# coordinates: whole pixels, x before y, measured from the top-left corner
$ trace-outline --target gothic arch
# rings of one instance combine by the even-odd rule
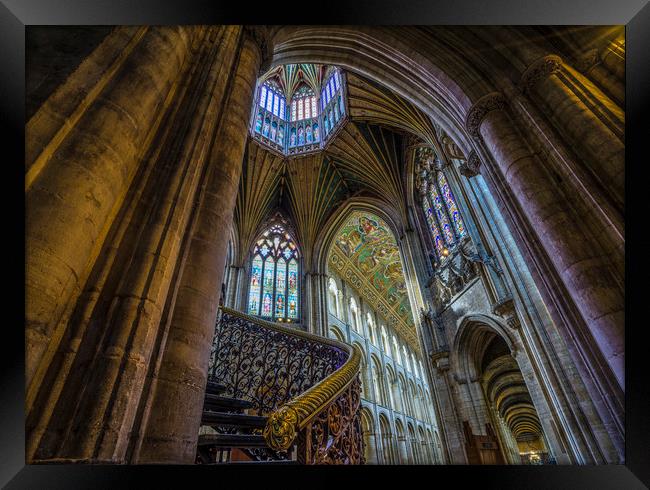
[[[512,353],[516,351],[516,340],[506,329],[502,323],[487,315],[481,314],[468,314],[457,321],[458,327],[451,346],[450,358],[450,362],[456,374],[463,379],[474,379],[478,376],[475,360],[484,352],[480,349],[487,347],[481,344],[481,337],[489,336],[491,334],[495,334],[502,338]]]
[[[478,426],[473,427],[467,426],[468,434],[487,431],[488,436],[498,438],[502,457],[509,463],[520,464],[519,455],[527,447],[546,453],[549,448],[539,415],[521,369],[520,362],[514,357],[517,351],[515,339],[499,322],[485,315],[468,315],[459,320],[459,327],[454,339],[451,356],[451,363],[459,383],[466,384],[466,390],[473,393],[474,403],[484,403],[485,417],[476,415],[474,421]]]
[[[316,238],[313,249],[313,263],[317,271],[322,272],[327,271],[327,258],[336,238],[336,234],[353,213],[357,211],[367,212],[376,215],[388,224],[390,230],[397,239],[401,235],[403,228],[397,224],[403,223],[403,218],[398,209],[386,206],[384,202],[372,197],[355,197],[347,200],[339,206],[336,210],[327,220],[322,230]]]
[[[312,263],[316,272],[325,273],[328,269],[327,261],[338,232],[352,214],[359,211],[374,214],[387,224],[396,241],[399,254],[415,328],[414,334],[420,346],[420,318],[417,313],[422,302],[422,287],[415,263],[408,255],[404,249],[404,245],[400,243],[406,229],[409,225],[408,219],[405,213],[397,208],[393,207],[378,199],[369,197],[355,197],[347,200],[329,217],[316,239],[313,249]]]
[[[344,342],[346,342],[346,339],[344,334],[337,325],[330,325],[329,328],[330,332],[334,335],[337,340]]]
[[[381,442],[381,453],[382,457],[381,460],[382,464],[392,464],[394,461],[392,447],[393,434],[391,429],[391,425],[388,418],[384,412],[380,412],[378,417],[379,421],[379,425]]]
[[[373,414],[367,407],[363,407],[360,409],[361,417],[361,425],[364,442],[364,447],[366,462],[368,464],[378,464],[377,453],[377,443],[376,439],[377,435],[377,431]]]

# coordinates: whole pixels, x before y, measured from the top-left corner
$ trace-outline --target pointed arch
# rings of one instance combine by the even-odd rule
[[[251,253],[247,309],[248,313],[276,321],[299,322],[300,294],[300,260],[301,256],[297,245],[291,235],[279,220],[275,220],[258,238]]]

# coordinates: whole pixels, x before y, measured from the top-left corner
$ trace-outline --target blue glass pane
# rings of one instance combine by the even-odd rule
[[[262,263],[262,259],[258,254],[252,262],[251,275],[248,313],[254,315],[259,315],[259,302],[261,283]]]
[[[262,86],[261,91],[260,99],[259,103],[261,107],[265,107],[267,91],[267,88],[264,86]]]
[[[277,96],[274,97],[273,108],[273,114],[277,116],[278,114],[279,116],[279,97]]]

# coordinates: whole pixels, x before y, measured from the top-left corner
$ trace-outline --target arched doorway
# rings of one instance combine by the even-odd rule
[[[549,460],[549,450],[539,417],[519,366],[512,354],[515,348],[511,338],[491,319],[483,322],[477,320],[462,322],[454,343],[454,364],[459,382],[459,398],[472,401],[473,409],[463,422],[466,450],[470,464],[541,464]]]

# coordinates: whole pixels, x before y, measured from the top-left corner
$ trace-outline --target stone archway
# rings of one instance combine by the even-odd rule
[[[541,422],[518,363],[512,354],[517,351],[515,341],[500,323],[484,315],[464,317],[454,339],[450,360],[458,386],[459,399],[468,401],[472,407],[471,413],[465,413],[464,426],[466,450],[470,463],[485,464],[518,464],[529,461],[531,457],[547,461],[550,456]]]

